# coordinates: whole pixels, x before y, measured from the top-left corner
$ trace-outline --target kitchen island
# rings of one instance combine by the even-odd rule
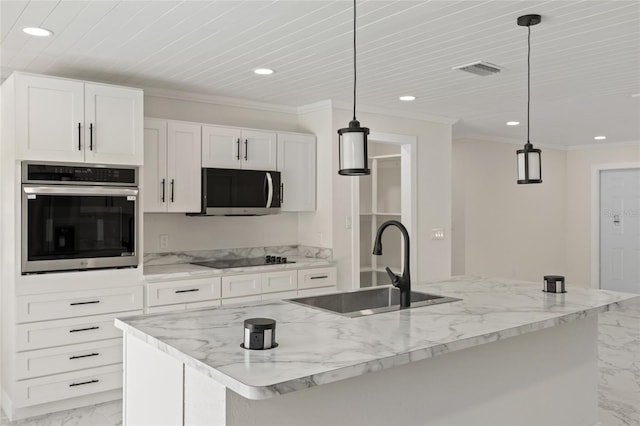
[[[155,424],[254,424],[293,425],[312,424],[555,425],[584,425],[597,424],[597,316],[638,296],[613,292],[569,287],[566,294],[542,293],[541,284],[502,279],[458,277],[415,285],[414,290],[460,298],[460,301],[356,318],[345,317],[283,301],[117,319],[115,324],[125,332],[124,425]],[[264,351],[242,350],[243,320],[255,317],[275,318],[277,348]]]

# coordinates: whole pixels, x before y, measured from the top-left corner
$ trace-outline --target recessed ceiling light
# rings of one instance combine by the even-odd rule
[[[606,138],[606,136],[597,136],[593,138],[596,140],[605,140]]]
[[[52,36],[53,32],[47,29],[38,27],[26,27],[22,29],[24,33],[34,36],[43,37]]]
[[[405,96],[401,96],[398,98],[402,101],[412,101],[416,99],[416,97],[411,95],[403,95]]]
[[[254,69],[254,73],[260,75],[270,75],[274,73],[274,71],[273,69],[263,68],[256,68],[258,69]]]
[[[510,121],[506,122],[506,125],[511,126],[516,126],[520,124],[520,122],[516,121]]]

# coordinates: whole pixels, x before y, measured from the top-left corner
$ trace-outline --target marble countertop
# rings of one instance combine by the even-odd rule
[[[274,264],[258,266],[239,267],[218,269],[195,265],[189,263],[164,265],[144,266],[144,276],[147,281],[157,281],[194,278],[237,274],[256,273],[273,271],[278,270],[290,270],[320,267],[335,266],[334,262],[325,259],[301,257],[297,256],[288,256],[289,260],[296,263],[278,264]]]
[[[456,302],[354,318],[348,318],[284,301],[276,301],[116,319],[116,326],[199,371],[246,398],[263,399],[372,372],[551,327],[607,311],[639,296],[617,292],[569,287],[566,294],[542,293],[540,283],[529,283],[512,280],[464,276],[414,285],[412,289],[464,299]],[[239,348],[243,338],[243,320],[251,317],[266,317],[275,319],[277,348],[265,351],[250,351]]]

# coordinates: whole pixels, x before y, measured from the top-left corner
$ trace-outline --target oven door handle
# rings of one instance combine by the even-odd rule
[[[127,188],[121,188],[98,186],[85,186],[81,187],[65,186],[28,186],[24,185],[23,190],[26,195],[70,195],[93,196],[137,196],[139,192],[139,189]]]

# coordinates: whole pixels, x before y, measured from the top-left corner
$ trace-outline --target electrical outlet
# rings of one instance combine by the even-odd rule
[[[443,228],[432,228],[431,231],[431,239],[434,240],[444,240],[445,237]]]
[[[346,216],[345,219],[345,229],[351,229],[352,227],[352,220],[351,216]]]
[[[165,234],[161,234],[163,235],[160,235],[160,248],[163,249],[167,249],[169,246],[169,236]]]

